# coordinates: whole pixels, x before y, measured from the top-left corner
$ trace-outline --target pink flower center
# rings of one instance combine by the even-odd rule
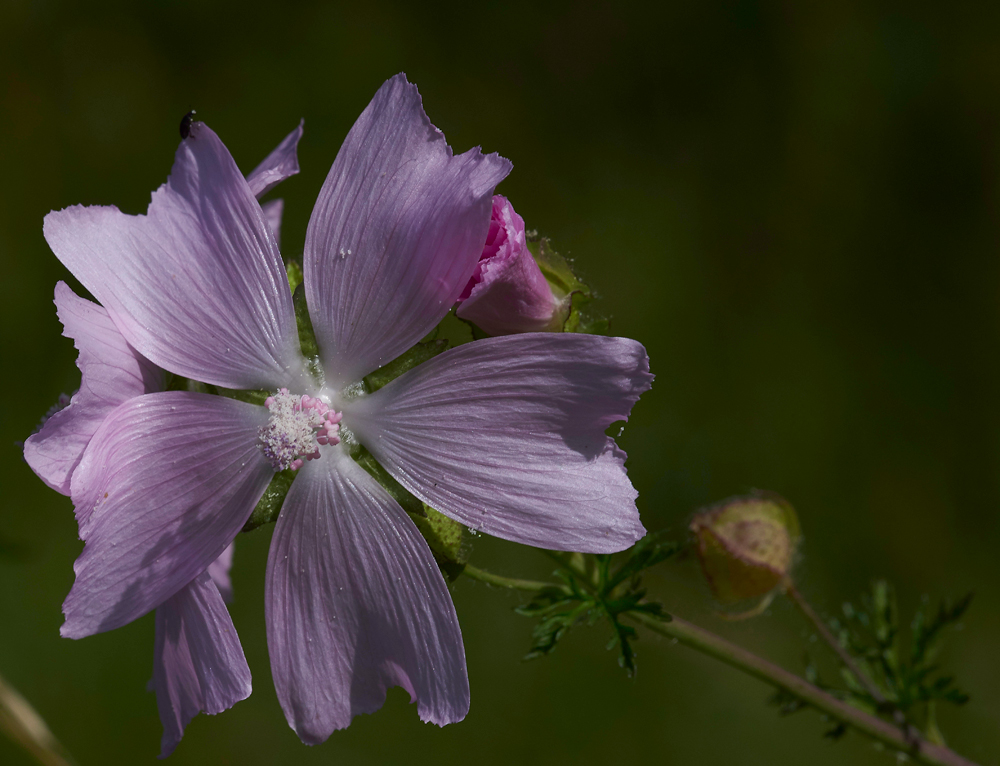
[[[258,430],[258,446],[276,471],[301,468],[305,461],[320,458],[320,446],[339,444],[339,425],[342,415],[336,412],[320,399],[306,395],[298,396],[289,393],[288,389],[284,388],[266,399],[265,404],[270,413],[269,422]]]

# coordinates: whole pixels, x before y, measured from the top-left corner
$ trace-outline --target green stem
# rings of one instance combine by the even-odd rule
[[[463,570],[464,574],[476,580],[504,588],[529,592],[537,592],[547,588],[556,588],[565,590],[564,586],[541,582],[504,577],[466,564]]]
[[[896,726],[836,698],[802,678],[704,629],[675,616],[667,622],[640,612],[629,612],[626,616],[654,632],[667,637],[742,671],[772,686],[785,691],[837,721],[852,727],[894,749],[906,753],[915,761],[930,766],[976,766],[975,762],[969,761],[946,747],[923,740],[911,741]],[[475,579],[502,587],[529,592],[537,592],[545,588],[562,586],[549,583],[502,577],[467,565],[464,572]],[[557,554],[552,557],[579,576],[589,577],[588,573],[573,561]]]

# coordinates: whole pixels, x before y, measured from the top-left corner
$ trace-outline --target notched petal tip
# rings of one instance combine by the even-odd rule
[[[411,697],[411,704],[418,703],[418,716],[423,723],[427,723],[442,727],[463,721],[469,713],[471,702],[471,695],[467,693],[464,700],[458,701],[452,700],[453,707],[447,710],[436,709],[420,700]]]
[[[374,97],[368,109],[375,107],[377,102],[381,109],[396,100],[401,102],[394,107],[400,110],[407,102],[419,112],[423,122],[431,131],[430,140],[443,143],[449,158],[454,156],[454,150],[448,142],[443,131],[432,123],[423,106],[422,97],[416,84],[409,82],[405,73],[401,72],[384,82]],[[480,146],[476,146],[463,153],[463,157],[480,164],[481,170],[470,174],[471,187],[474,197],[479,198],[487,194],[492,194],[493,187],[505,178],[512,171],[513,163],[496,152],[484,153]]]
[[[267,388],[287,382],[287,370],[297,353],[298,340],[288,284],[275,240],[250,189],[225,146],[207,126],[198,125],[195,140],[186,139],[179,145],[167,183],[155,191],[144,215],[125,215],[115,207],[73,207],[47,215],[42,229],[53,252],[105,308],[129,344],[150,361],[174,373],[226,388]]]
[[[65,495],[71,495],[72,480],[85,448],[105,417],[117,406],[130,398],[162,388],[164,381],[163,372],[143,358],[128,344],[103,307],[76,295],[68,285],[61,281],[55,287],[54,300],[64,336],[72,340],[78,352],[76,364],[81,373],[80,387],[70,398],[64,397],[45,414],[37,432],[27,439],[24,446],[24,456],[29,465],[48,486]]]
[[[76,640],[85,637],[87,634],[76,629],[76,626],[71,625],[64,606],[63,612],[64,616],[64,622],[59,629],[60,636],[63,638],[67,638]]]
[[[318,744],[362,714],[373,713],[382,707],[388,689],[398,685],[418,700],[419,717],[443,725],[463,718],[468,709],[469,689],[460,629],[450,595],[425,541],[398,504],[349,457],[333,455],[306,465],[290,491],[275,529],[268,560],[266,608],[268,644],[276,690],[288,722],[305,744]]]
[[[299,125],[283,139],[279,145],[252,171],[246,177],[247,182],[255,196],[259,199],[265,194],[286,179],[300,172],[297,150],[298,144],[302,137],[304,130],[304,119],[301,119]]]
[[[510,171],[511,163],[495,154],[485,155],[477,148],[455,156],[442,133],[431,124],[416,88],[400,74],[385,82],[350,130],[318,197],[307,230],[304,258],[306,296],[328,382],[337,387],[355,381],[398,356],[436,326],[455,302],[475,268],[488,228],[492,189]]]
[[[509,175],[513,168],[513,162],[496,152],[484,153],[478,145],[465,154],[470,154],[481,159],[480,165],[476,172],[470,175],[470,184],[473,197],[478,199],[487,195],[492,195],[495,187]]]
[[[235,627],[216,587],[207,573],[203,573],[156,610],[153,679],[150,685],[155,693],[163,730],[161,758],[168,756],[182,739],[186,726],[201,712],[211,715],[221,713],[249,696],[251,689],[251,675]]]
[[[351,403],[345,410],[355,434],[395,479],[425,503],[480,532],[547,549],[607,553],[627,548],[644,534],[635,503],[637,494],[624,469],[625,454],[604,431],[612,422],[627,420],[633,406],[649,383],[644,349],[629,339],[566,333],[526,333],[482,340],[454,348],[420,365],[369,396]]]

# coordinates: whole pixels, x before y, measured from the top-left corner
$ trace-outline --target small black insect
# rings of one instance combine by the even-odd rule
[[[180,134],[182,139],[186,139],[189,137],[191,125],[194,119],[196,112],[194,109],[185,114],[180,123]]]

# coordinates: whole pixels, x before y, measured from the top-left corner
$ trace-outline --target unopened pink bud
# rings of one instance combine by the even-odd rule
[[[493,198],[492,214],[487,240],[475,272],[459,299],[458,316],[475,324],[486,333],[494,336],[525,332],[560,331],[567,314],[567,302],[556,297],[527,246],[524,222],[505,197],[496,194]]]

